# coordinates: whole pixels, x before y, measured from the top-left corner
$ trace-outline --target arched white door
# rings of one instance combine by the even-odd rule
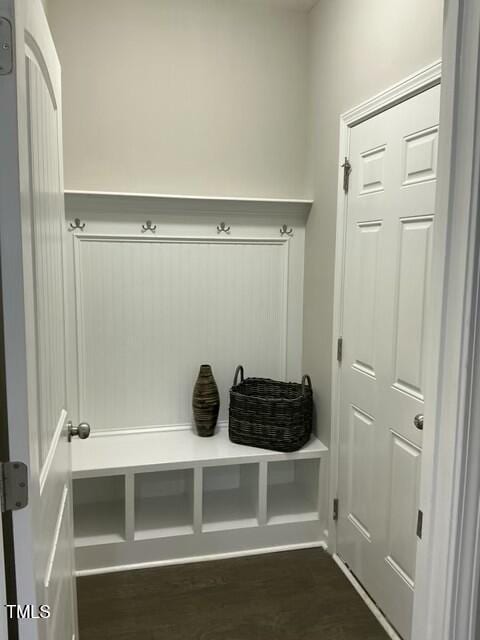
[[[29,502],[27,508],[13,511],[13,526],[17,596],[21,610],[10,610],[18,619],[20,640],[68,640],[78,637],[74,572],[70,450],[68,438],[68,406],[66,372],[64,269],[64,206],[62,149],[61,70],[42,5],[40,0],[0,0],[0,29],[2,49],[0,65],[0,243],[5,351],[6,390],[10,460],[25,463],[28,467]]]

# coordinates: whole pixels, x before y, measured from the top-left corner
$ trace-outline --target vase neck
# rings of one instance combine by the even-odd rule
[[[200,368],[200,375],[211,375],[212,373],[211,365],[201,365]]]

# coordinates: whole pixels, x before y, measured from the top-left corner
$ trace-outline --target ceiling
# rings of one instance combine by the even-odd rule
[[[318,0],[249,0],[256,3],[274,7],[280,7],[298,10],[303,11],[307,11],[311,9],[316,3],[317,5]]]

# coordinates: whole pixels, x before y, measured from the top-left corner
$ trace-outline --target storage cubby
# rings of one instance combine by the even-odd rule
[[[258,526],[258,464],[242,464],[229,466],[207,467],[203,469],[203,508],[202,531],[211,531]]]
[[[268,462],[267,512],[267,524],[277,524],[310,520],[315,520],[319,518],[319,471],[320,459],[309,459],[305,460],[295,460]]]
[[[125,476],[106,476],[104,477],[75,479],[73,483],[74,520],[75,546],[91,546],[125,541]]]
[[[135,474],[135,540],[193,534],[193,469],[181,469],[137,474]]]
[[[220,429],[213,438],[199,438],[188,428],[161,432],[122,434],[72,442],[74,485],[76,560],[78,574],[162,563],[183,562],[214,557],[218,554],[235,554],[270,548],[296,548],[300,544],[323,545],[325,515],[318,510],[321,461],[326,459],[328,449],[314,437],[299,451],[288,454],[235,444],[230,441],[227,429]]]

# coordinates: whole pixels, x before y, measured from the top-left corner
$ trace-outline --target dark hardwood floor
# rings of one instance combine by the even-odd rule
[[[320,549],[305,550],[241,558],[85,577],[78,579],[80,640],[385,640],[387,636],[331,558]]]

